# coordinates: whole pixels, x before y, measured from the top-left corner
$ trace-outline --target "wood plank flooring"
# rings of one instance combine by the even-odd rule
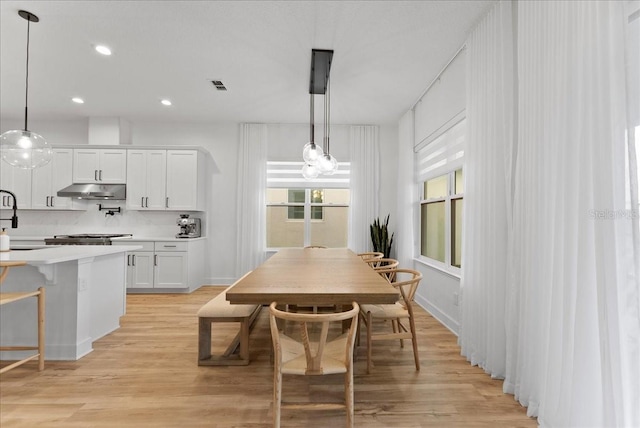
[[[128,295],[127,314],[121,319],[121,328],[95,343],[93,352],[78,361],[70,362],[47,361],[45,370],[38,373],[35,361],[0,376],[0,424],[1,428],[22,427],[249,427],[271,427],[272,378],[271,347],[267,310],[262,311],[251,336],[251,365],[231,367],[197,367],[197,309],[223,289],[206,285],[190,295]],[[526,417],[526,411],[510,395],[502,394],[502,382],[492,379],[480,369],[472,366],[461,356],[456,337],[420,308],[416,307],[421,365],[421,371],[416,373],[410,343],[401,349],[397,341],[375,343],[373,373],[366,375],[365,347],[359,349],[359,357],[355,365],[355,425],[359,427],[523,427],[537,427],[536,420]],[[341,400],[343,392],[342,375],[335,376],[301,377],[285,376],[283,394],[287,400]],[[344,413],[340,411],[303,411],[283,410],[282,427],[344,427]],[[235,333],[230,326],[222,325],[214,336],[214,346],[224,349]]]

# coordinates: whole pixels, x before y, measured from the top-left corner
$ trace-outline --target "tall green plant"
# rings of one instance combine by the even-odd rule
[[[371,239],[372,241],[374,251],[384,253],[385,259],[390,257],[394,234],[389,235],[388,224],[390,215],[387,215],[383,223],[381,223],[379,218],[376,218],[370,226]]]

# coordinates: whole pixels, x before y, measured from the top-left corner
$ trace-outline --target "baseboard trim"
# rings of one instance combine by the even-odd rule
[[[428,300],[416,294],[415,299],[416,303],[430,314],[443,325],[448,329],[455,335],[458,336],[459,334],[459,323],[453,319]]]

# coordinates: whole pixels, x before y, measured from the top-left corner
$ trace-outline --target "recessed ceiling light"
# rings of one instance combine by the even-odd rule
[[[108,56],[112,54],[111,49],[106,46],[102,45],[97,45],[96,47],[95,45],[95,49],[98,53]]]
[[[172,104],[173,103],[169,100],[167,99],[163,99],[162,98],[161,103],[166,106],[171,106]]]
[[[84,100],[83,99],[78,97],[74,97],[73,99],[72,97],[72,101],[75,103],[80,104],[84,104]]]

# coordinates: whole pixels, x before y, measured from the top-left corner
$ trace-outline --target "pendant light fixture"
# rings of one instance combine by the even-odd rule
[[[311,103],[310,108],[310,142],[305,145],[303,152],[303,159],[305,163],[302,170],[303,176],[307,179],[311,179],[316,178],[319,174],[332,175],[337,169],[337,160],[329,153],[330,101],[328,93],[329,75],[333,53],[333,50],[322,50],[312,49],[310,81],[309,91]],[[314,142],[314,94],[321,94],[325,95],[324,102],[324,139],[323,143],[324,149]]]
[[[330,80],[327,75],[327,87],[324,99],[324,153],[318,163],[319,172],[324,175],[334,175],[338,168],[338,163],[334,156],[330,154]]]
[[[304,146],[303,153],[303,159],[305,163],[305,167],[303,167],[303,175],[304,173],[304,168],[308,166],[316,166],[318,162],[322,157],[323,153],[322,149],[319,145],[315,144],[314,110],[314,95],[312,92],[310,95],[310,135],[309,142]],[[317,172],[314,177],[309,177],[314,179],[316,175],[317,177]],[[317,170],[317,167],[312,169]]]
[[[17,13],[27,21],[27,39],[26,62],[25,99],[25,109],[24,130],[11,130],[0,135],[0,157],[6,162],[15,167],[26,169],[31,169],[41,167],[45,165],[51,161],[53,153],[51,147],[45,139],[40,135],[34,132],[28,130],[28,84],[29,62],[29,48],[30,22],[39,23],[39,18],[35,15],[27,11],[21,10]]]

